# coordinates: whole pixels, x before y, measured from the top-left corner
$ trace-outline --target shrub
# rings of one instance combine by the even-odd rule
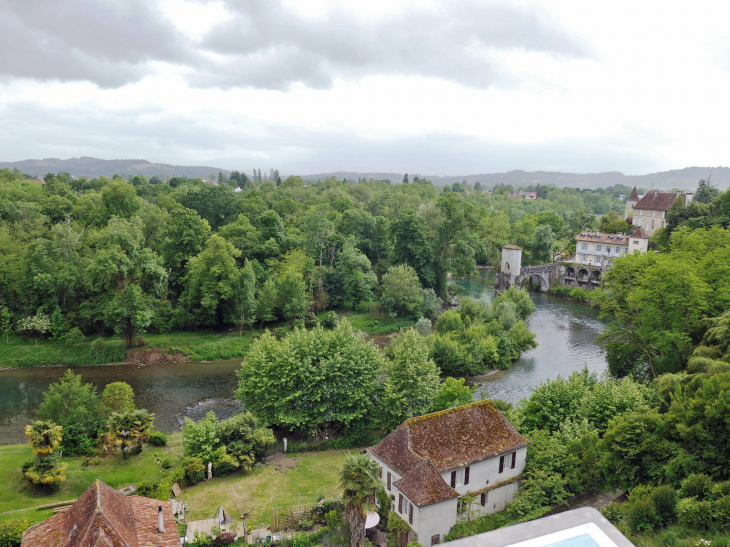
[[[163,432],[155,430],[151,430],[150,434],[147,442],[151,445],[156,446],[166,446],[168,439],[168,435]]]
[[[426,317],[421,317],[417,322],[414,327],[414,328],[420,335],[424,336],[428,336],[431,332],[432,324],[431,320],[424,318]]]
[[[679,495],[680,498],[690,498],[694,497],[700,500],[709,499],[712,494],[713,484],[711,478],[703,474],[692,474],[685,479],[682,483]]]
[[[437,332],[444,334],[453,331],[459,331],[463,330],[464,326],[461,316],[458,311],[454,310],[446,311],[437,319],[435,327]]]
[[[202,459],[194,457],[186,457],[181,461],[181,466],[184,470],[184,477],[187,485],[194,485],[204,480],[205,478],[206,467]]]
[[[628,496],[629,502],[635,502],[644,500],[649,498],[654,490],[654,487],[649,485],[639,485],[632,489]]]
[[[656,510],[657,514],[661,520],[663,525],[666,526],[675,520],[677,515],[677,495],[673,488],[667,485],[658,487],[650,494],[650,498],[652,501]]]
[[[166,470],[172,468],[173,464],[172,460],[168,457],[162,457],[164,458],[160,458],[159,462],[162,468]]]
[[[714,486],[712,492],[712,499],[719,499],[726,496],[730,495],[730,481],[726,481],[719,483]]]
[[[714,504],[714,518],[722,531],[727,532],[730,527],[730,495],[726,495],[717,500]]]
[[[321,321],[321,325],[327,328],[333,328],[337,325],[338,321],[337,314],[331,311],[324,315]]]
[[[601,508],[600,511],[604,517],[612,523],[612,524],[617,525],[623,521],[624,517],[621,505],[617,503],[609,503]]]
[[[214,545],[228,545],[233,543],[235,537],[232,533],[228,532],[223,532],[214,539],[213,542]]]
[[[646,532],[650,532],[660,526],[661,522],[651,499],[643,499],[632,503],[627,512],[627,521],[633,534]]]
[[[221,477],[227,475],[237,468],[236,462],[233,457],[229,454],[223,453],[213,464],[213,471],[216,476]]]
[[[711,503],[706,501],[698,501],[695,497],[680,499],[677,505],[678,520],[680,524],[689,528],[700,530],[707,529],[711,522],[713,513]]]
[[[32,521],[27,519],[11,519],[3,523],[0,523],[0,547],[20,547],[23,532],[32,525]]]
[[[136,494],[142,496],[151,497],[155,490],[156,490],[159,483],[152,481],[141,481],[137,486]]]
[[[92,352],[94,357],[101,358],[105,357],[106,349],[106,344],[103,339],[97,338],[96,340],[92,341],[91,346]]]
[[[64,337],[65,344],[68,346],[76,346],[83,342],[85,338],[81,331],[78,327],[74,327],[68,331]]]

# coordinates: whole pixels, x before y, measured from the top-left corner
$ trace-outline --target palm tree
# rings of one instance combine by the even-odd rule
[[[121,446],[123,458],[127,460],[129,447],[134,444],[142,445],[140,444],[149,437],[150,432],[154,419],[154,415],[143,409],[119,413],[112,413],[108,421],[111,436],[115,443]]]
[[[378,464],[366,454],[354,454],[348,453],[340,473],[340,484],[343,489],[343,501],[345,505],[345,513],[350,524],[351,534],[351,547],[362,547],[365,535],[366,514],[374,510],[374,492],[381,484],[378,474]]]
[[[46,420],[38,420],[25,427],[25,435],[28,439],[34,453],[40,457],[51,455],[58,446],[62,440],[62,433],[63,427]]]

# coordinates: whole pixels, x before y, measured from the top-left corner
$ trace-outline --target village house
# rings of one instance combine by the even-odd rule
[[[58,513],[42,522],[31,527],[24,532],[21,547],[179,547],[180,541],[177,525],[172,513],[170,503],[138,496],[127,497],[122,493],[112,488],[97,479],[67,511]]]
[[[680,198],[684,201],[684,205],[688,205],[692,202],[693,194],[680,192],[669,192],[649,191],[631,207],[631,211],[629,211],[629,205],[634,195],[633,191],[626,205],[627,216],[631,216],[633,225],[642,229],[645,234],[651,237],[656,229],[665,227],[666,223],[665,217],[675,200]]]
[[[513,428],[491,401],[484,400],[455,408],[408,419],[379,443],[365,451],[381,466],[379,472],[387,493],[394,498],[393,509],[409,526],[409,532],[401,534],[400,543],[401,547],[412,541],[417,541],[426,547],[440,543],[465,510],[461,503],[462,495],[475,495],[475,501],[470,508],[473,514],[494,513],[505,508],[519,488],[519,479],[525,468],[528,441]]]
[[[637,251],[643,253],[647,252],[649,237],[639,227],[632,235],[616,234],[608,234],[597,232],[583,232],[576,236],[576,252],[572,262],[576,264],[609,267],[615,258]]]

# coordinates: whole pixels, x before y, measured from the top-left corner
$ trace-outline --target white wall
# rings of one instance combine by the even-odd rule
[[[458,485],[454,488],[459,494],[463,494],[483,489],[484,487],[491,486],[517,476],[521,475],[524,471],[526,461],[527,447],[524,447],[517,450],[516,465],[514,469],[510,468],[511,464],[511,452],[505,454],[509,455],[505,459],[505,467],[502,473],[499,473],[499,464],[500,456],[496,456],[474,463],[470,465],[470,479],[469,484],[463,485]],[[451,470],[440,473],[447,485],[451,485]]]
[[[413,521],[412,528],[418,535],[418,542],[424,547],[430,547],[431,543],[431,537],[438,534],[440,542],[443,542],[443,538],[450,530],[457,521],[457,509],[458,497],[445,501],[420,508],[414,506]]]
[[[629,243],[629,252],[632,253],[637,250],[641,253],[646,253],[648,250],[648,239],[640,238],[630,238]]]
[[[522,249],[514,249],[502,248],[502,266],[501,270],[503,274],[518,276],[520,275],[521,267],[521,261]]]

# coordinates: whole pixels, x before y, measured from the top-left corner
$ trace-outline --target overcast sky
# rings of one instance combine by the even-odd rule
[[[689,166],[730,165],[730,3],[726,0],[614,0],[605,3],[570,0],[495,2],[480,0],[411,1],[389,0],[208,0],[0,0],[0,162],[49,157],[143,158],[172,164],[202,164],[231,169],[276,168],[287,174],[345,170],[454,175],[519,169],[582,172],[616,171],[639,174]]]

